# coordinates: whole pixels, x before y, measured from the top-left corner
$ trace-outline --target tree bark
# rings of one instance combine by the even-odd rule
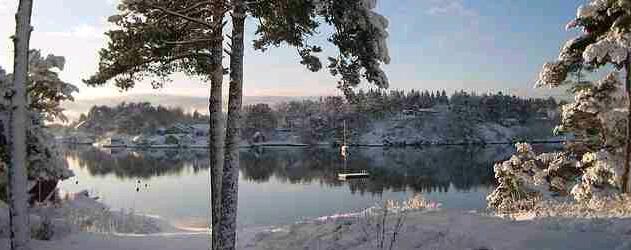
[[[244,38],[245,12],[245,4],[243,0],[233,0],[232,25],[233,27],[231,44],[232,48],[230,56],[230,81],[228,113],[224,165],[223,181],[222,186],[222,212],[220,226],[220,236],[219,249],[226,250],[234,250],[236,246],[236,221],[238,202],[239,151],[240,125],[241,116],[243,77]]]
[[[211,85],[209,103],[210,124],[209,139],[209,161],[211,180],[211,218],[212,250],[218,250],[219,245],[218,240],[219,225],[221,212],[221,192],[223,173],[224,120],[222,111],[223,100],[222,96],[223,78],[224,71],[222,62],[223,56],[223,28],[224,10],[223,0],[210,0],[213,7],[213,39],[211,43],[212,65]]]
[[[625,84],[627,99],[627,117],[626,140],[626,148],[624,166],[624,172],[622,178],[622,189],[621,187],[623,193],[627,193],[629,188],[628,187],[630,167],[631,155],[631,55],[627,60],[625,67],[626,71],[626,77]]]
[[[10,249],[15,250],[25,250],[29,249],[30,231],[28,219],[27,202],[27,174],[26,135],[29,122],[26,106],[27,97],[26,88],[28,73],[28,58],[30,38],[32,29],[31,24],[32,0],[20,0],[17,12],[15,16],[16,22],[16,32],[13,38],[14,44],[14,56],[13,93],[11,100],[11,104],[9,128],[10,160],[8,175],[9,175],[9,212],[10,234]]]

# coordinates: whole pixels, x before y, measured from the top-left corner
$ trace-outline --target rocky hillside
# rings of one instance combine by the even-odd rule
[[[479,143],[508,142],[517,139],[526,139],[530,140],[551,138],[554,125],[552,122],[548,121],[533,122],[529,124],[509,125],[488,121],[464,121],[458,117],[455,117],[448,112],[439,112],[415,116],[396,116],[375,122],[369,125],[368,129],[356,138],[356,143],[365,144],[422,144],[445,143]]]

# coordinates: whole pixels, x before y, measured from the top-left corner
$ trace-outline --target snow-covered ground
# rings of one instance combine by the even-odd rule
[[[279,227],[257,228],[246,228],[239,231],[238,248],[246,250],[259,249],[453,249],[512,249],[517,250],[524,249],[607,249],[622,250],[631,249],[631,218],[622,215],[599,217],[573,216],[569,213],[543,217],[529,216],[521,216],[522,220],[508,219],[473,211],[464,211],[433,209],[422,209],[407,213],[405,217],[400,217],[401,213],[391,212],[386,218],[385,235],[378,225],[382,222],[382,213],[371,216],[363,213],[333,216]],[[118,249],[163,249],[168,250],[207,249],[209,245],[209,236],[207,232],[180,229],[161,223],[157,223],[160,227],[159,232],[132,234],[73,231],[49,241],[33,240],[32,249],[57,249],[61,250],[86,249],[95,250]],[[395,240],[392,244],[392,236],[399,218],[404,218]],[[7,239],[0,240],[0,249],[8,249]],[[90,203],[84,198],[80,207]],[[2,207],[4,214],[7,207]]]
[[[627,219],[610,219],[606,220],[588,219],[537,219],[526,221],[517,221],[484,215],[474,212],[448,211],[414,212],[408,216],[392,249],[514,249],[574,249],[631,249],[631,221]],[[359,219],[341,219],[322,223],[315,222],[298,224],[284,227],[273,232],[261,233],[256,238],[254,249],[380,249],[377,233],[365,234],[366,225]],[[389,249],[391,231],[386,231],[386,249]],[[388,224],[394,224],[393,217]]]
[[[579,219],[539,219],[527,221],[514,221],[473,213],[458,211],[435,211],[431,212],[416,212],[409,215],[392,249],[515,249],[566,249],[570,250],[591,249],[631,249],[631,221],[624,219],[615,220]],[[272,229],[261,229],[240,230],[239,235],[239,249],[380,249],[378,241],[374,237],[368,238],[362,220],[355,218],[346,218],[322,222],[318,221],[301,223]],[[105,234],[81,232],[71,234],[64,238],[51,241],[33,241],[32,249],[57,249],[61,250],[86,249],[96,250],[117,249],[162,249],[166,250],[207,249],[209,245],[209,235],[204,232],[182,232],[178,232],[141,235]],[[385,243],[387,250],[390,243],[390,232],[386,232],[387,237]],[[2,244],[6,244],[6,239],[1,239]],[[392,218],[388,223],[394,223]]]

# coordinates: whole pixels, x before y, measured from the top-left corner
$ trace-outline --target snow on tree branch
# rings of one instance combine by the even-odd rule
[[[631,48],[630,34],[615,34],[606,37],[596,43],[589,45],[586,49],[583,54],[584,61],[588,63],[600,64],[604,64],[610,62],[617,65],[620,65],[627,59],[628,53]]]
[[[525,143],[518,143],[515,145],[517,152],[509,160],[499,163],[494,166],[495,177],[498,182],[498,186],[487,198],[488,206],[494,209],[502,211],[510,211],[530,208],[535,200],[550,196],[554,193],[561,194],[568,193],[571,186],[570,178],[573,174],[570,166],[574,165],[576,161],[568,154],[562,153],[549,153],[537,155],[529,144]]]

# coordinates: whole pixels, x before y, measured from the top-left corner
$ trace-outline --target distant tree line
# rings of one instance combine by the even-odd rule
[[[359,133],[371,122],[402,114],[413,114],[421,112],[445,112],[452,117],[454,121],[462,120],[462,124],[470,124],[478,122],[494,122],[513,125],[522,124],[539,119],[555,120],[559,104],[554,98],[525,98],[512,95],[507,95],[500,92],[492,94],[480,94],[458,91],[449,96],[445,90],[440,91],[398,90],[385,91],[381,90],[360,90],[347,99],[341,96],[332,96],[322,97],[317,100],[303,100],[284,102],[272,107],[266,104],[260,104],[245,106],[244,111],[243,137],[251,136],[256,132],[270,132],[275,128],[291,129],[297,131],[305,142],[316,141],[326,138],[343,138],[342,129],[344,122],[352,129],[353,133]]]
[[[99,134],[113,132],[132,135],[137,134],[154,133],[159,127],[167,128],[177,123],[185,123],[189,124],[198,123],[208,123],[208,116],[197,112],[187,113],[180,107],[175,108],[160,106],[154,106],[147,102],[135,103],[126,103],[124,102],[114,107],[102,106],[94,106],[85,114],[81,114],[79,120],[72,125],[82,131]]]
[[[414,110],[431,108],[437,105],[447,105],[450,101],[445,90],[435,92],[427,90],[423,91],[415,90],[406,91],[400,90],[392,90],[388,91],[371,89],[367,91],[360,90],[350,98],[350,102],[356,112],[363,112],[372,114],[373,116],[382,117],[388,114],[401,112],[404,110]]]
[[[555,99],[528,98],[506,95],[501,92],[493,94],[480,94],[458,91],[448,96],[446,91],[393,90],[389,91],[371,90],[360,90],[348,99],[342,96],[328,96],[313,100],[299,100],[279,103],[273,106],[261,103],[243,106],[243,112],[241,134],[243,139],[250,139],[257,131],[269,136],[278,128],[294,131],[306,142],[320,141],[327,138],[343,138],[343,127],[344,121],[350,129],[346,138],[354,137],[352,133],[359,133],[372,122],[403,114],[412,114],[425,111],[436,112],[446,112],[456,121],[461,120],[463,124],[475,122],[503,122],[510,119],[514,124],[522,124],[537,118],[547,117],[551,113],[555,113],[559,105]],[[177,123],[193,124],[198,123],[208,123],[208,116],[197,112],[187,113],[181,108],[154,106],[147,102],[139,103],[123,103],[116,106],[94,106],[86,113],[81,115],[78,121],[73,124],[81,131],[99,134],[113,132],[133,135],[153,133],[159,128],[167,128]]]

